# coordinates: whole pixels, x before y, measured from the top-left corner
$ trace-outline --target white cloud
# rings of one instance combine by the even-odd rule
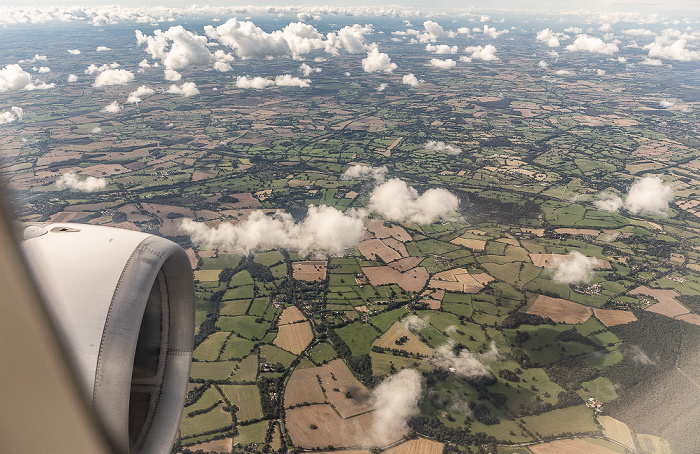
[[[366,444],[377,446],[384,446],[409,432],[407,422],[412,417],[418,415],[420,411],[418,404],[423,392],[423,376],[414,369],[402,369],[401,371],[384,379],[371,393],[372,406],[377,409],[372,413],[372,425],[365,437],[370,439],[362,441]]]
[[[127,100],[127,103],[137,103],[141,102],[143,97],[151,95],[155,93],[155,90],[148,87],[144,85],[141,85],[135,90],[129,93]]]
[[[442,141],[430,141],[425,144],[425,150],[431,151],[446,152],[451,155],[456,155],[461,153],[462,151],[461,149],[453,145],[447,144]]]
[[[327,36],[328,41],[326,45],[326,52],[335,53],[340,48],[345,48],[350,53],[361,53],[369,49],[365,41],[365,35],[372,33],[373,29],[371,25],[360,26],[358,23],[353,25],[344,27],[334,34],[330,32]]]
[[[412,87],[416,87],[420,85],[423,81],[416,78],[416,76],[412,73],[408,74],[407,74],[402,77],[402,83],[408,85]]]
[[[566,47],[566,51],[585,51],[593,53],[599,53],[609,55],[611,55],[619,50],[618,46],[613,43],[605,43],[602,39],[583,34],[577,36],[574,42]]]
[[[674,197],[673,190],[668,186],[664,184],[662,179],[657,176],[646,176],[634,182],[630,188],[625,203],[625,208],[633,214],[644,213],[666,216],[669,207],[669,203]]]
[[[166,92],[173,94],[178,94],[183,96],[188,97],[201,93],[194,82],[187,82],[177,86],[176,84],[172,84]]]
[[[164,78],[165,80],[175,82],[181,80],[182,76],[178,71],[171,69],[165,69],[164,72]]]
[[[462,349],[457,353],[455,351],[455,344],[451,341],[435,350],[433,357],[428,361],[435,366],[452,372],[461,377],[468,379],[476,379],[493,377],[488,368],[468,350],[466,348]]]
[[[23,118],[23,109],[20,107],[12,106],[10,110],[0,113],[0,124],[5,124],[20,120]]]
[[[67,79],[68,82],[71,83],[77,82],[78,79],[77,75],[73,74],[69,74],[69,75]]]
[[[84,72],[85,74],[90,75],[94,75],[106,71],[106,70],[119,68],[121,65],[115,62],[108,64],[104,64],[99,67],[93,64],[89,65]]]
[[[230,250],[246,254],[254,251],[280,247],[306,255],[310,253],[335,255],[343,253],[347,248],[354,247],[361,241],[364,230],[362,217],[356,211],[344,213],[330,206],[315,206],[311,205],[304,220],[296,224],[291,214],[280,212],[268,217],[263,211],[255,211],[245,220],[237,224],[223,223],[214,229],[186,218],[181,225],[181,229],[191,237],[194,243],[224,246]]]
[[[320,73],[323,69],[319,67],[313,68],[307,64],[306,63],[302,63],[298,69],[303,75],[307,77],[313,73],[316,72],[316,73]]]
[[[369,73],[376,72],[384,72],[389,73],[397,69],[397,65],[391,62],[391,58],[387,54],[379,52],[378,47],[374,47],[368,51],[366,58],[362,59],[362,66],[364,71]]]
[[[598,209],[610,212],[618,212],[621,207],[622,209],[623,203],[622,198],[616,194],[609,192],[601,192],[597,197],[593,204]]]
[[[399,179],[391,179],[374,189],[370,197],[370,209],[389,220],[398,221],[411,221],[420,224],[429,224],[438,219],[450,219],[457,215],[456,211],[459,205],[459,199],[447,190],[440,188],[429,189],[421,195],[413,188],[408,186],[405,182]]]
[[[566,70],[558,70],[553,73],[556,75],[561,75],[559,76],[568,75],[572,74],[569,72],[571,71]]]
[[[538,66],[539,68],[546,69],[549,67],[548,63],[542,60],[540,62],[539,60]]]
[[[122,110],[122,108],[117,101],[114,101],[103,108],[102,111],[108,113],[117,113]]]
[[[96,49],[97,52],[102,52],[111,50],[111,48],[104,46],[98,46]]]
[[[16,90],[24,88],[31,83],[31,75],[25,71],[17,64],[11,64],[6,66],[0,70],[0,92],[4,92],[10,90]]]
[[[700,51],[691,51],[686,47],[687,43],[687,39],[681,39],[671,42],[663,37],[657,37],[654,42],[644,46],[644,50],[648,50],[648,56],[685,62],[694,61],[700,61]]]
[[[377,183],[383,183],[388,172],[388,168],[386,166],[378,167],[374,167],[366,165],[357,164],[348,168],[340,177],[341,180],[361,180],[372,179]]]
[[[128,70],[120,69],[109,69],[102,72],[95,78],[95,82],[93,84],[94,87],[100,87],[112,85],[124,85],[133,80],[134,78],[134,74]]]
[[[465,52],[472,54],[468,57],[468,61],[476,60],[491,61],[495,61],[500,59],[495,55],[497,51],[496,47],[491,44],[484,46],[470,46],[465,48]]]
[[[20,60],[19,63],[35,63],[41,61],[46,61],[48,56],[36,54],[33,58]]]
[[[41,66],[43,67],[39,67],[37,70],[38,73],[43,74],[51,72],[51,70],[49,67]]]
[[[663,62],[659,59],[649,58],[650,57],[645,57],[639,64],[643,65],[654,66],[662,66]]]
[[[54,83],[50,83],[48,84],[44,82],[39,82],[38,84],[32,83],[27,84],[24,88],[24,90],[30,91],[35,90],[45,90],[56,87]]]
[[[444,44],[438,45],[427,44],[425,50],[429,52],[433,52],[437,54],[454,54],[458,52],[458,46],[454,45],[455,46],[449,46]]]
[[[654,34],[651,30],[645,29],[628,29],[626,30],[622,30],[622,33],[626,35],[633,36],[645,36],[654,35]]]
[[[411,314],[400,320],[400,323],[409,331],[415,334],[424,329],[428,327],[428,322],[414,314]]]
[[[102,128],[100,127],[95,127],[91,129],[91,133],[94,134],[98,134],[102,132]]]
[[[78,49],[68,49],[67,52],[72,55],[80,55],[81,53],[82,52]]]
[[[275,86],[294,87],[305,88],[310,86],[311,80],[307,79],[301,79],[288,74],[283,75],[279,75],[272,79],[260,77],[238,76],[236,82],[236,87],[246,89],[252,88],[255,89],[262,89],[271,86]]]
[[[667,109],[672,107],[676,105],[676,103],[675,102],[670,100],[664,99],[659,102],[660,106]]]
[[[423,24],[425,31],[420,37],[419,41],[424,43],[431,42],[435,42],[437,39],[447,37],[443,27],[436,22],[430,20],[426,20]]]
[[[591,257],[587,257],[577,251],[571,251],[568,255],[563,258],[559,256],[554,256],[553,263],[554,272],[553,279],[555,282],[568,284],[575,283],[589,283],[593,274],[593,270],[598,263],[596,258]]]
[[[148,61],[147,59],[143,59],[138,65],[141,69],[151,68],[152,66]]]
[[[223,73],[228,72],[233,70],[232,66],[227,63],[223,61],[218,61],[214,63],[213,67],[216,71],[221,72]]]
[[[191,65],[196,66],[214,64],[217,60],[207,47],[208,40],[206,36],[196,35],[180,25],[170,27],[165,33],[159,29],[155,30],[153,36],[144,35],[139,29],[135,31],[138,46],[146,44],[145,50],[152,58],[161,60],[166,69],[173,71],[184,69]]]
[[[536,39],[544,43],[550,47],[560,47],[560,39],[559,41],[560,34],[554,33],[551,29],[547,28],[537,32]]]
[[[494,27],[489,27],[488,25],[484,25],[482,30],[478,30],[484,33],[486,35],[494,39],[498,38],[500,35],[509,33],[509,31],[508,30],[496,31],[498,30]],[[475,29],[475,31],[477,30],[479,29]]]
[[[61,176],[56,182],[56,186],[59,190],[70,189],[82,192],[93,192],[101,190],[107,186],[107,181],[103,178],[98,178],[89,176],[82,180],[73,172],[68,172],[61,175]]]
[[[563,30],[565,31],[563,32],[575,34],[579,34],[583,33],[583,29],[579,27],[569,27]]]
[[[379,92],[380,92],[384,91],[387,87],[388,89],[388,84],[386,83],[382,83],[375,89]]]
[[[432,66],[441,69],[448,69],[453,68],[456,66],[456,62],[452,59],[440,60],[442,59],[432,58],[429,63]]]

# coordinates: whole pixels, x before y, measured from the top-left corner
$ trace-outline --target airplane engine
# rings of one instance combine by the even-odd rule
[[[76,224],[25,225],[22,235],[21,247],[51,317],[71,359],[82,389],[112,440],[125,453],[169,453],[177,433],[189,378],[194,329],[194,285],[189,259],[183,249],[171,241],[152,235],[122,229]]]

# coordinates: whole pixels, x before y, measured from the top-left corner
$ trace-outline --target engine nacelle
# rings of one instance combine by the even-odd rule
[[[113,441],[127,453],[169,453],[177,433],[189,378],[194,332],[194,290],[192,273],[188,257],[182,248],[170,241],[153,235],[121,229],[77,224],[53,224],[25,227],[21,247],[55,324],[78,373],[80,384]]]

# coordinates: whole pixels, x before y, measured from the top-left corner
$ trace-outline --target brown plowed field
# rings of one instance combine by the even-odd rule
[[[677,317],[676,318],[687,322],[692,324],[699,325],[700,325],[700,315],[692,313],[688,314],[681,315]]]
[[[641,286],[628,293],[636,295],[641,294],[649,296],[660,302],[649,307],[645,310],[674,318],[683,314],[688,314],[690,311],[674,298],[680,295],[675,290],[652,289],[645,286]]]
[[[389,266],[401,272],[404,272],[413,268],[419,265],[424,259],[424,257],[406,257],[391,263]]]
[[[306,320],[306,318],[296,306],[291,306],[284,309],[278,320],[278,325],[282,325],[287,324],[294,323]]]
[[[349,418],[353,416],[373,410],[370,400],[370,394],[366,387],[356,379],[343,360],[337,359],[316,368],[326,395],[327,401],[332,405],[342,418]],[[348,391],[352,397],[349,398],[345,396]]]
[[[372,285],[384,285],[393,283],[398,285],[403,289],[407,291],[416,292],[422,290],[429,277],[428,273],[424,267],[416,267],[404,273],[402,273],[389,266],[379,266],[377,267],[362,267],[362,271],[370,281]]]
[[[556,322],[562,323],[575,324],[583,323],[591,317],[591,308],[577,303],[562,299],[539,295],[533,304],[526,312],[550,318]]]
[[[379,257],[386,263],[392,262],[402,258],[401,254],[387,245],[380,239],[370,239],[362,242],[358,246],[360,251],[364,257],[370,260],[373,260]]]
[[[374,219],[368,219],[365,224],[366,228],[375,235],[375,237],[380,239],[392,237],[402,242],[412,241],[412,237],[400,226],[396,225],[390,226],[385,225],[382,220]]]
[[[284,406],[287,408],[305,403],[325,403],[325,397],[316,377],[318,373],[318,368],[301,369],[297,368],[292,374],[286,386],[284,394]]]
[[[615,310],[594,308],[594,313],[597,318],[607,327],[623,324],[629,323],[637,320],[636,316],[630,311],[620,310]]]
[[[317,448],[326,447],[330,445],[336,447],[346,447],[355,446],[362,443],[365,438],[364,434],[369,433],[373,420],[373,413],[367,413],[344,421],[328,404],[315,405],[298,407],[286,410],[286,427],[294,445],[304,448]],[[310,429],[313,424],[317,429]]]

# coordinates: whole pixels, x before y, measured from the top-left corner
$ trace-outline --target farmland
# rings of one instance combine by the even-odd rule
[[[334,447],[395,454],[480,452],[492,447],[511,454],[621,453],[619,444],[655,453],[693,454],[699,438],[691,423],[700,409],[697,350],[700,346],[700,191],[698,63],[649,56],[647,46],[683,39],[692,57],[698,31],[693,18],[679,18],[685,30],[669,31],[674,19],[657,17],[640,24],[627,17],[567,16],[565,21],[503,14],[423,15],[409,10],[376,16],[284,9],[245,13],[264,39],[280,39],[276,55],[240,55],[246,49],[217,41],[208,15],[182,21],[183,31],[204,41],[201,63],[190,61],[176,73],[183,81],[164,80],[165,61],[135,41],[134,28],[150,36],[185,17],[159,13],[152,18],[86,21],[47,28],[26,44],[30,24],[3,23],[4,66],[16,63],[31,76],[35,88],[0,89],[0,161],[19,221],[83,223],[129,229],[164,236],[184,248],[195,278],[195,332],[189,390],[174,451],[283,452]],[[383,382],[414,370],[417,392],[394,432],[382,439],[374,428]],[[632,186],[658,178],[667,195],[659,209],[644,210],[628,201]],[[568,48],[583,31],[618,48],[609,54]],[[69,53],[53,37],[88,43],[115,39],[110,51]],[[72,171],[82,183],[91,175],[105,184],[94,191],[60,187],[59,180]],[[95,78],[107,69],[131,72],[135,80],[98,88]],[[367,71],[371,49],[392,58],[396,69]],[[548,28],[561,46],[548,46],[533,27]],[[406,190],[382,199],[379,189],[399,184]],[[135,103],[130,95],[142,85],[154,92]],[[197,94],[181,95],[184,82],[197,86]],[[181,47],[165,36],[165,53]],[[602,414],[587,407],[591,398],[600,403]],[[216,10],[222,26],[229,12]],[[444,200],[453,210],[439,214]],[[8,119],[21,106],[22,118]]]

